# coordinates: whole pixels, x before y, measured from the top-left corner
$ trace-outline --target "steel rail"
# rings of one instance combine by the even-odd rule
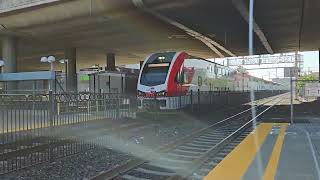
[[[174,176],[167,179],[169,180],[182,180],[189,176],[190,175],[196,170],[206,161],[211,157],[208,155],[216,154],[225,146],[229,143],[234,139],[235,139],[240,135],[248,128],[249,128],[250,124],[263,114],[283,100],[284,99],[281,99],[279,100],[271,106],[267,108],[253,118],[249,121],[243,125],[235,131],[222,140],[221,141],[211,148],[193,163],[191,164],[193,165],[189,166],[188,167],[190,173],[188,173],[183,176]]]
[[[241,112],[217,122],[210,125],[204,128],[195,131],[188,135],[181,138],[179,138],[170,143],[166,144],[155,150],[155,152],[164,153],[165,153],[179,146],[188,142],[201,134],[206,132],[206,131],[227,121],[243,114],[249,111],[251,111],[251,107]],[[147,160],[141,159],[131,159],[133,160],[129,160],[122,165],[119,166],[110,170],[107,170],[103,172],[101,172],[97,175],[88,179],[92,180],[109,180],[117,177],[121,175],[142,165],[143,164],[148,162]],[[255,107],[260,107],[264,105],[277,99],[286,94],[282,94],[276,96],[269,100]],[[255,119],[251,119],[250,121],[245,124],[247,125]],[[147,154],[146,157],[150,156],[150,154]],[[145,158],[151,160],[153,159],[151,158]],[[260,99],[259,101],[263,100],[264,99]],[[268,98],[263,98],[266,99]]]

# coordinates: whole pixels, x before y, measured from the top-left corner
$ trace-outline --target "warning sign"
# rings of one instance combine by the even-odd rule
[[[305,86],[305,96],[310,97],[320,97],[320,83],[306,83]]]

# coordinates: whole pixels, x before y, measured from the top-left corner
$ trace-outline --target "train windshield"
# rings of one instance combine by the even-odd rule
[[[141,76],[140,82],[142,85],[149,86],[154,86],[164,84],[166,80],[170,65],[173,58],[174,58],[175,52],[168,52],[166,53],[158,53],[154,54],[148,59],[146,64],[143,69]]]
[[[160,85],[165,83],[166,79],[169,69],[169,63],[166,63],[162,64],[150,64],[146,65],[142,72],[141,77],[140,83],[143,85],[148,86],[153,86]]]

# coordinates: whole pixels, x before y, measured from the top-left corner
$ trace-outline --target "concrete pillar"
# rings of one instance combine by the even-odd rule
[[[106,59],[107,63],[107,67],[106,70],[109,71],[114,71],[116,70],[115,65],[115,53],[107,53],[107,61]]]
[[[17,72],[17,57],[16,40],[14,37],[10,36],[6,36],[2,37],[2,59],[3,59],[5,64],[2,71],[4,72],[2,73],[13,73]],[[8,83],[6,88],[8,92],[13,93],[12,90],[17,90],[17,83],[13,82],[10,82]]]
[[[5,63],[4,69],[4,73],[12,73],[17,72],[17,62],[16,45],[16,41],[14,37],[8,36],[6,36],[2,38],[2,57]]]
[[[76,48],[70,48],[65,50],[65,59],[69,60],[68,61],[67,66],[67,86],[67,91],[70,92],[77,92],[78,88],[77,87],[77,79],[76,62]]]

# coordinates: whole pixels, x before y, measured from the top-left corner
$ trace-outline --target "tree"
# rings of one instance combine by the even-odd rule
[[[318,80],[316,76],[313,74],[307,74],[299,77],[297,82],[296,85],[298,89],[302,89],[308,81],[313,81]]]
[[[305,93],[303,93],[306,83],[311,82],[315,82],[313,81],[318,80],[316,76],[313,74],[306,74],[302,76],[301,76],[297,79],[296,84],[297,93],[301,95]]]

